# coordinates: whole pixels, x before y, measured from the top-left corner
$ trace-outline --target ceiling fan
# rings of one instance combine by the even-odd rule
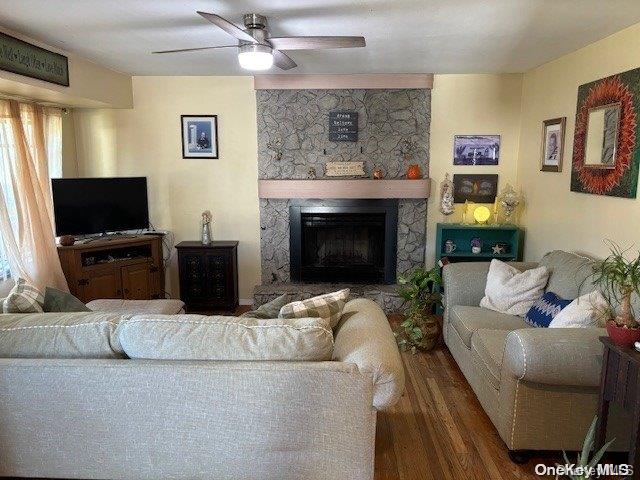
[[[157,54],[174,53],[223,48],[238,48],[238,59],[241,67],[250,70],[266,70],[275,65],[284,71],[298,66],[283,50],[306,50],[362,47],[366,45],[364,36],[309,36],[287,37],[270,37],[266,17],[258,14],[245,14],[243,20],[246,28],[244,30],[216,14],[198,11],[198,14],[238,40],[238,45],[213,46],[151,52]]]

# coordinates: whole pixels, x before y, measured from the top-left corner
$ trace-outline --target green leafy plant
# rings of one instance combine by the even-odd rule
[[[574,480],[586,480],[594,477],[597,475],[591,475],[606,451],[615,440],[614,438],[608,442],[594,454],[590,461],[589,458],[594,445],[597,421],[597,415],[593,420],[583,443],[583,447],[575,463],[575,469],[580,468],[584,473],[573,475],[567,475],[567,478]],[[569,461],[567,454],[563,450],[563,455],[566,465],[570,465],[573,463]]]
[[[417,269],[406,276],[400,276],[398,280],[399,286],[398,293],[408,304],[405,314],[405,319],[394,332],[399,346],[405,351],[410,350],[413,354],[419,349],[428,350],[434,347],[438,339],[440,332],[439,324],[433,312],[435,307],[441,304],[441,294],[433,287],[441,283],[439,271],[436,267],[429,270],[422,268]]]
[[[640,294],[640,252],[634,259],[628,259],[629,249],[623,250],[614,242],[609,241],[611,255],[602,261],[595,264],[593,268],[594,278],[594,283],[600,287],[610,306],[610,310],[605,315],[614,320],[619,326],[625,326],[629,328],[637,328],[639,325],[635,318],[631,303],[631,298],[634,293]],[[617,315],[613,305],[618,303]]]

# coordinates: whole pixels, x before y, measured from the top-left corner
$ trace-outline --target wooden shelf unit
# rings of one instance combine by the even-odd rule
[[[71,293],[85,303],[95,299],[120,299],[143,300],[164,298],[164,286],[165,282],[162,241],[162,235],[141,235],[133,236],[112,237],[104,239],[97,239],[88,243],[78,243],[71,246],[58,246],[58,252],[62,267]]]
[[[515,225],[502,225],[456,224],[438,223],[437,228],[435,258],[437,262],[446,256],[451,262],[488,261],[495,258],[506,261],[522,261],[522,256],[524,236],[524,231]],[[477,254],[471,253],[470,239],[478,237],[483,241],[482,251]],[[502,254],[494,254],[491,247],[497,243],[505,243],[508,247],[508,251]],[[445,240],[452,240],[456,245],[456,250],[450,254],[445,252]]]

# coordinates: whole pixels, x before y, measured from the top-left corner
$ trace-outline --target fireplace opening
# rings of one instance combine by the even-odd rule
[[[314,282],[392,283],[396,281],[397,209],[397,202],[372,200],[342,201],[335,200],[328,202],[313,201],[301,202],[290,207],[290,217],[291,277],[293,281]]]

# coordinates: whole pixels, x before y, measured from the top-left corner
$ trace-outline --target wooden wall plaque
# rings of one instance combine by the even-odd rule
[[[364,162],[327,162],[325,165],[325,175],[333,177],[342,176],[365,176],[364,167]]]

